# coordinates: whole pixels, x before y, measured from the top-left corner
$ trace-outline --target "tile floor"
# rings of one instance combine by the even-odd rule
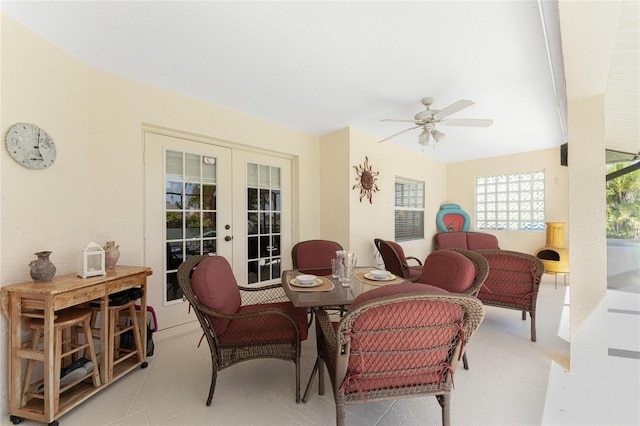
[[[626,332],[608,334],[608,344],[618,356],[608,356],[607,384],[596,380],[595,388],[604,389],[594,393],[581,385],[590,378],[567,373],[565,369],[569,361],[569,344],[562,336],[567,334],[559,326],[565,310],[567,288],[559,284],[556,290],[552,277],[545,275],[538,300],[537,343],[530,342],[530,321],[521,321],[520,312],[487,307],[485,320],[468,346],[470,371],[459,368],[456,373],[451,406],[452,425],[626,424],[639,424],[638,391],[640,294],[609,292],[608,303],[609,328]],[[295,404],[293,363],[275,360],[260,360],[241,363],[220,372],[212,406],[205,405],[210,379],[210,354],[206,344],[196,347],[201,334],[197,322],[154,334],[155,354],[148,358],[150,367],[133,372],[59,419],[61,426],[115,425],[334,425],[335,408],[330,390],[322,396],[317,395],[317,381],[307,403]],[[440,409],[434,397],[408,399],[347,406],[347,425],[441,425]],[[312,335],[302,346],[302,392],[315,360],[315,341]],[[586,419],[571,407],[582,407],[600,414]],[[584,405],[583,393],[602,397],[592,397],[592,405]],[[617,322],[626,320],[632,325],[621,327]],[[38,423],[26,420],[21,425],[30,426]]]

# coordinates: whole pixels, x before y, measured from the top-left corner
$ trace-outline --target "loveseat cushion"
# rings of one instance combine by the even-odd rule
[[[467,239],[466,232],[446,232],[444,233],[440,233],[436,235],[436,247],[439,249],[468,249],[467,244]]]
[[[430,254],[426,259],[424,263],[421,276],[417,282],[441,288],[449,292],[456,293],[463,293],[472,286],[477,275],[477,271],[475,263],[462,254],[454,251],[446,250],[438,250]]]
[[[499,249],[498,242],[497,238],[492,234],[476,232],[467,232],[467,249],[470,250],[493,249]]]
[[[198,263],[192,276],[192,288],[200,303],[210,308],[225,314],[233,314],[237,313],[241,305],[241,297],[239,289],[231,268],[227,260],[221,256],[212,256]],[[213,327],[218,335],[224,333],[229,323],[229,320],[212,317],[212,323]]]

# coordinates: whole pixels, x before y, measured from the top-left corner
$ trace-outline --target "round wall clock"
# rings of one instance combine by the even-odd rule
[[[7,135],[6,142],[7,149],[12,157],[20,164],[30,169],[44,169],[50,167],[54,162],[56,158],[56,147],[52,138],[42,129],[35,125],[27,123],[19,123],[12,126]]]

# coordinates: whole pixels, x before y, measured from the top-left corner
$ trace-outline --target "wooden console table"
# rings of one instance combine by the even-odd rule
[[[139,362],[135,356],[119,364],[113,375],[113,379],[109,381],[106,365],[111,349],[108,344],[108,309],[109,295],[124,290],[135,287],[141,287],[144,293],[142,297],[140,310],[143,319],[146,312],[146,278],[153,273],[149,267],[117,266],[105,275],[87,278],[81,278],[74,273],[56,276],[51,282],[37,283],[33,281],[5,286],[1,288],[1,300],[3,313],[8,317],[9,333],[9,410],[13,424],[20,423],[23,418],[49,423],[55,425],[55,420],[121,377],[146,362]],[[59,407],[54,413],[54,374],[61,374],[54,370],[54,332],[53,323],[56,311],[90,302],[100,302],[100,348],[98,353],[100,374],[101,386],[95,388],[92,383],[80,383],[60,396]],[[44,318],[44,399],[31,399],[22,404],[23,384],[22,363],[24,359],[38,359],[27,342],[22,341],[24,328],[26,319],[35,317]],[[143,352],[146,356],[146,321],[143,320],[140,328]]]

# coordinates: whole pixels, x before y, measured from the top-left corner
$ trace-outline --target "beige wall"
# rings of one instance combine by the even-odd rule
[[[322,238],[338,242],[345,250],[349,250],[350,243],[349,236],[349,212],[350,206],[348,201],[350,193],[349,180],[350,176],[349,165],[349,140],[350,134],[349,129],[345,128],[322,136],[320,140],[320,178],[321,182],[320,189],[320,234]]]
[[[144,171],[142,164],[143,147],[141,133],[142,124],[159,126],[205,136],[209,141],[223,145],[254,147],[271,152],[287,153],[294,156],[294,180],[299,186],[300,203],[295,206],[296,214],[293,221],[298,224],[296,231],[300,238],[317,238],[319,234],[319,186],[318,137],[283,127],[252,117],[181,96],[96,70],[91,73],[91,157],[92,166],[101,187],[110,188],[109,194],[117,194],[117,198],[105,196],[99,191],[94,198],[97,213],[101,218],[99,231],[120,243],[123,257],[127,253],[122,248],[129,247],[132,258],[126,259],[135,264],[143,262],[142,232],[144,216],[144,196],[142,183]],[[130,181],[141,183],[132,190]],[[140,231],[131,233],[132,229]]]
[[[475,212],[475,177],[545,170],[545,213],[547,222],[565,222],[565,245],[568,245],[570,229],[568,224],[569,214],[568,168],[560,165],[560,148],[551,149],[473,161],[449,164],[447,168],[447,202],[458,204],[470,215],[472,222],[470,230],[475,230],[476,223]],[[498,238],[500,247],[504,249],[524,252],[533,254],[538,249],[544,246],[546,233],[542,232],[530,231],[490,231]]]
[[[76,252],[87,242],[90,221],[86,201],[91,189],[91,170],[87,161],[89,152],[88,127],[89,122],[88,101],[89,69],[10,19],[2,19],[2,110],[1,123],[3,148],[0,160],[2,166],[1,193],[3,201],[1,232],[2,257],[1,272],[2,283],[14,282],[29,278],[28,265],[35,251],[52,250],[51,259],[62,272],[76,266]],[[10,127],[19,122],[35,123],[46,130],[57,144],[57,162],[49,169],[34,171],[22,167],[9,156],[4,146],[5,136]]]
[[[606,293],[607,283],[605,208],[606,204],[605,169],[605,92],[608,84],[609,68],[619,28],[622,2],[603,1],[585,2],[567,1],[561,0],[558,5],[562,37],[563,60],[567,86],[568,114],[570,209],[570,218],[572,230],[569,243],[575,248],[570,251],[571,275],[571,295],[570,329],[572,341],[579,340],[586,342],[591,341],[589,334],[578,336],[581,328]],[[601,351],[606,357],[606,348],[598,346],[596,350],[583,350],[572,345],[572,365],[583,363],[585,367],[589,364],[589,352]]]
[[[570,251],[570,263],[577,267],[571,269],[571,281],[576,284],[570,287],[571,306],[570,327],[572,337],[576,335],[593,310],[606,294],[607,283],[606,220],[606,185],[604,173],[593,173],[593,170],[605,170],[604,141],[604,95],[569,102],[569,161],[576,166],[571,168],[569,177],[571,189],[570,200],[571,209],[570,216],[573,231],[570,238],[570,245],[576,248]]]
[[[432,237],[436,232],[435,217],[440,205],[445,198],[446,188],[446,165],[391,143],[377,144],[377,137],[355,128],[347,128],[325,135],[321,139],[321,227],[323,238],[329,239],[339,242],[345,249],[356,253],[359,265],[375,265],[382,264],[373,243],[374,238],[394,240],[394,185],[396,176],[425,181],[425,239],[401,243],[407,255],[414,256],[422,260],[432,251]],[[360,200],[360,189],[356,186],[358,173],[354,167],[363,167],[366,159],[371,170],[378,173],[375,181],[378,191],[372,192],[372,203],[366,197]]]
[[[226,144],[254,146],[264,150],[285,152],[294,157],[294,180],[300,189],[295,219],[298,238],[320,238],[319,153],[319,137],[294,130],[89,68],[6,16],[1,14],[1,104],[3,113],[0,122],[3,137],[15,122],[29,122],[42,126],[57,144],[57,161],[50,169],[38,171],[29,170],[17,164],[4,149],[0,158],[0,190],[2,201],[0,233],[0,281],[3,285],[30,280],[28,266],[37,251],[50,250],[59,274],[76,271],[77,252],[90,241],[116,240],[120,245],[122,264],[144,264],[144,178],[142,124],[158,125],[221,140]],[[0,415],[4,418],[7,405],[7,320],[2,315],[0,349]],[[161,273],[150,276],[152,286],[162,281]]]
[[[435,219],[439,206],[446,196],[446,165],[410,150],[391,143],[377,144],[378,138],[360,130],[352,128],[350,140],[350,162],[348,187],[350,191],[350,250],[356,252],[360,264],[369,265],[380,263],[380,259],[373,259],[376,252],[373,242],[374,238],[394,240],[394,186],[396,176],[418,180],[425,182],[425,239],[401,243],[407,256],[414,256],[422,260],[432,251],[432,238],[436,231]],[[356,182],[357,173],[353,166],[363,166],[366,156],[372,169],[379,172],[376,183],[380,191],[374,193],[370,204],[367,198],[360,201],[360,189],[351,189]]]

